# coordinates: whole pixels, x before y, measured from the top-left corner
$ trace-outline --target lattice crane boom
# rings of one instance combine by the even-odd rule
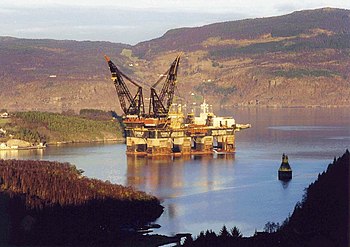
[[[179,64],[181,53],[175,59],[166,73],[166,78],[159,96],[158,95],[155,89],[158,84],[163,80],[162,76],[151,88],[151,94],[150,101],[149,114],[158,117],[164,117],[168,114],[170,107],[173,102],[174,92],[175,94],[175,88],[177,80],[177,75]]]
[[[141,116],[145,114],[142,87],[127,76],[119,70],[115,64],[111,61],[109,57],[105,55],[105,58],[109,66],[117,93],[122,109],[125,115],[136,115]],[[137,92],[133,98],[123,78],[127,80],[137,87]]]

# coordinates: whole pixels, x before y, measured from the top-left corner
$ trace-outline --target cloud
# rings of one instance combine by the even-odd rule
[[[328,1],[330,0],[286,0],[282,1],[278,0],[217,0],[213,1],[193,0],[130,0],[126,1],[94,0],[34,0],[2,0],[2,8],[8,7],[17,8],[27,8],[36,9],[34,8],[65,7],[96,8],[103,7],[117,9],[127,9],[152,11],[175,12],[181,11],[184,12],[217,13],[238,12],[242,13],[243,11],[247,16],[250,13],[255,13],[264,11],[283,10],[289,9],[290,11],[293,6],[300,8],[320,7],[324,6],[346,8],[350,8],[350,1],[338,0]]]
[[[268,10],[269,5],[264,3],[263,1],[259,2],[252,0],[219,0],[213,1],[191,0],[169,0],[165,1],[161,0],[137,0],[119,1],[101,0],[97,1],[93,0],[77,0],[73,1],[69,0],[18,0],[15,1],[11,0],[2,0],[2,7],[10,9],[24,9],[36,11],[43,8],[47,9],[54,8],[68,8],[93,9],[101,9],[103,8],[116,11],[120,13],[124,11],[140,11],[164,13],[172,13],[176,12],[187,13],[211,13],[211,14],[244,12],[248,16],[254,16],[254,7],[260,11],[260,12],[265,9]]]
[[[15,33],[22,34],[31,34],[46,33],[51,30],[49,29],[51,28],[45,27],[29,27],[27,28],[19,28],[14,30]]]
[[[0,8],[0,14],[5,15],[12,15],[17,13],[15,12],[19,12],[15,9],[3,8]]]
[[[165,12],[154,10],[140,11],[142,10],[129,10],[118,11],[113,8],[100,7],[92,8],[87,8],[60,6],[61,7],[31,8],[16,8],[16,15],[0,15],[0,36],[5,33],[15,37],[36,38],[68,39],[85,40],[101,40],[128,43],[134,44],[138,42],[159,37],[169,29],[187,26],[197,26],[226,20],[241,19],[241,15],[232,13],[226,14],[197,13],[181,12]]]
[[[298,8],[294,5],[296,4],[290,3],[280,3],[275,5],[275,9],[279,12],[290,12],[295,10]]]

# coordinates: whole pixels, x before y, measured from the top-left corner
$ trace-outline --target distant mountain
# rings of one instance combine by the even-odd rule
[[[44,39],[38,40],[24,39],[20,39],[9,37],[0,37],[0,73],[8,75],[12,78],[14,83],[25,82],[29,82],[35,80],[41,80],[51,75],[64,76],[73,79],[91,79],[91,77],[100,79],[105,78],[101,72],[101,67],[105,67],[105,62],[102,56],[107,52],[112,56],[118,58],[119,61],[123,58],[120,55],[122,49],[131,47],[128,45],[105,42],[77,41],[61,40],[52,40]]]
[[[65,40],[45,40],[20,39],[9,37],[0,37],[0,94],[2,101],[0,108],[5,108],[9,110],[40,110],[60,112],[72,109],[78,111],[85,105],[89,108],[101,108],[106,109],[117,108],[117,104],[111,107],[107,105],[112,101],[116,101],[115,94],[113,90],[113,86],[106,83],[107,79],[110,75],[105,61],[103,55],[107,53],[114,58],[123,71],[128,72],[128,67],[124,68],[123,65],[127,59],[120,55],[123,49],[132,47],[130,45],[105,42],[77,41]],[[99,90],[105,85],[112,86],[104,90]],[[104,96],[107,94],[110,101],[104,101]]]
[[[319,36],[318,38],[325,40],[325,36],[331,36],[335,35],[338,42],[342,42],[340,45],[349,49],[350,21],[350,14],[349,10],[326,8],[314,10],[299,11],[286,15],[274,17],[240,20],[206,25],[201,27],[173,29],[165,33],[162,37],[137,44],[134,49],[136,54],[142,57],[149,53],[154,54],[161,52],[175,50],[183,50],[187,51],[200,50],[211,46],[210,50],[216,50],[220,47],[225,46],[239,46],[239,44],[223,44],[222,40],[257,40],[252,44],[259,43],[266,43],[277,42],[285,40],[291,41],[300,42],[309,38]],[[241,50],[241,54],[245,52],[250,53],[259,52],[255,47],[250,44],[246,44],[247,49]],[[321,45],[322,47],[339,48],[337,43],[329,43]],[[232,52],[223,56],[233,55]],[[314,45],[314,48],[321,48],[321,47]],[[222,42],[211,42],[218,40]],[[262,51],[264,46],[260,46]]]
[[[134,46],[106,42],[41,40],[18,39],[9,37],[0,37],[0,87],[1,107],[10,110],[36,110],[59,111],[72,109],[76,111],[83,108],[96,108],[104,110],[119,110],[119,105],[113,85],[109,79],[110,74],[102,55],[106,52],[122,71],[143,84],[147,95],[148,85],[153,84],[168,67],[178,53],[183,51],[178,79],[178,95],[188,101],[196,100],[201,101],[204,94],[209,103],[222,107],[241,106],[309,106],[350,105],[350,10],[326,8],[320,9],[294,12],[283,16],[217,23],[200,27],[169,30],[161,37],[140,43]]]
[[[325,8],[316,10],[298,11],[287,15],[275,17],[251,19],[219,23],[193,28],[182,28],[171,30],[159,38],[137,44],[133,49],[134,55],[152,61],[154,66],[164,63],[164,58],[181,51],[185,53],[181,63],[182,81],[188,85],[182,85],[187,91],[206,96],[212,102],[219,102],[220,106],[228,107],[234,105],[254,106],[258,105],[269,106],[315,106],[338,105],[350,105],[350,11],[342,9]]]

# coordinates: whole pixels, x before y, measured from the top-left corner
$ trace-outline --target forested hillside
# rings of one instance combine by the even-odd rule
[[[34,144],[45,143],[52,144],[68,142],[90,142],[95,141],[122,140],[123,136],[123,130],[121,124],[117,119],[113,118],[111,113],[100,111],[86,109],[81,111],[81,115],[72,115],[44,112],[14,112],[8,120],[0,125],[1,128],[6,131],[6,135],[1,138],[0,139],[4,142],[10,139],[20,139]]]
[[[0,218],[8,221],[0,224],[0,246],[5,241],[15,245],[46,246],[94,246],[114,243],[123,238],[129,237],[126,233],[121,233],[122,228],[139,227],[148,222],[153,221],[161,215],[163,208],[157,198],[140,191],[136,191],[132,188],[87,178],[82,175],[83,171],[70,164],[46,161],[0,160]],[[7,239],[1,239],[5,235]]]

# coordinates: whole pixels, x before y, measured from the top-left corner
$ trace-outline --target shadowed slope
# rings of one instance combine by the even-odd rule
[[[1,203],[7,203],[7,213],[9,217],[9,242],[17,244],[60,244],[87,243],[112,242],[124,237],[121,228],[128,226],[138,226],[154,220],[159,217],[163,210],[157,198],[135,190],[130,187],[125,187],[94,179],[89,179],[81,175],[82,171],[67,163],[63,163],[43,161],[0,160],[0,189]]]

